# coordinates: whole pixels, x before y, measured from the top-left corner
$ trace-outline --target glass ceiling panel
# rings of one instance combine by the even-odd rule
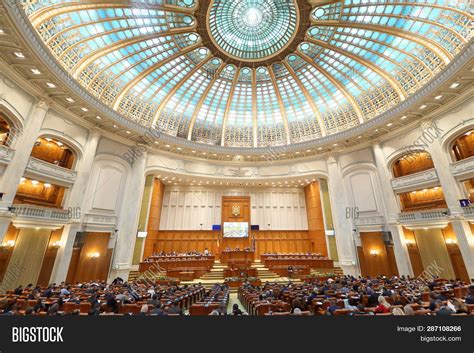
[[[416,0],[395,2],[386,0],[343,0],[303,9],[299,0],[209,0],[198,5],[196,0],[157,0],[94,2],[39,0],[20,0],[20,4],[45,44],[58,61],[86,90],[125,117],[148,127],[152,126],[172,135],[204,143],[251,147],[287,144],[314,139],[346,129],[373,118],[401,102],[417,91],[451,62],[472,37],[472,9],[469,2],[445,0]]]

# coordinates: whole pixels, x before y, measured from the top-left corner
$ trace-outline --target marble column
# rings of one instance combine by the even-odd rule
[[[438,131],[438,128],[434,122],[430,120],[425,120],[421,125],[420,136],[420,140],[427,146],[427,150],[430,154],[438,176],[444,195],[447,204],[452,216],[462,216],[463,214],[462,209],[458,200],[465,198],[461,191],[459,184],[451,172],[451,162],[448,155],[441,145],[441,137],[442,131]]]
[[[470,225],[468,221],[456,220],[451,223],[456,234],[457,242],[467,270],[470,279],[474,279],[474,236],[472,233]]]
[[[84,153],[78,165],[77,175],[76,180],[71,190],[70,196],[65,209],[71,209],[72,218],[68,221],[72,222],[65,226],[61,238],[61,246],[57,254],[51,277],[51,282],[58,283],[66,279],[73,248],[75,240],[76,234],[80,229],[80,221],[83,220],[83,210],[86,199],[86,192],[90,176],[100,137],[100,131],[94,127],[90,132],[85,146]]]
[[[115,235],[115,247],[113,259],[112,269],[109,275],[109,280],[118,276],[127,279],[132,265],[133,253],[137,235],[141,202],[144,193],[145,175],[145,171],[147,156],[147,152],[144,152],[135,159],[132,168],[131,174],[128,179],[123,205],[121,212],[118,226],[118,230]]]
[[[391,232],[394,245],[394,252],[397,264],[397,267],[400,275],[413,275],[413,270],[409,258],[408,250],[404,240],[403,229],[398,224],[398,219],[399,207],[391,183],[391,173],[387,168],[386,159],[381,145],[377,142],[372,146],[378,173],[380,180],[384,206],[386,228]]]
[[[48,111],[49,105],[45,101],[41,100],[33,108],[25,125],[25,127],[21,134],[19,135],[15,144],[15,152],[13,157],[0,180],[0,189],[4,194],[1,202],[0,203],[0,211],[6,212],[13,202],[20,181],[28,164],[32,149],[38,137],[45,117]]]
[[[338,162],[335,158],[331,157],[327,158],[329,192],[333,213],[333,217],[335,232],[336,243],[339,257],[339,266],[343,269],[344,274],[357,276],[360,275],[360,269],[358,265],[356,248],[354,242],[352,222],[346,218],[346,210],[349,204],[348,203],[345,189]]]

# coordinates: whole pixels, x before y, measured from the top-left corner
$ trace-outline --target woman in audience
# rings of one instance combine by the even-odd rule
[[[410,305],[408,304],[404,306],[404,312],[406,316],[411,316],[415,315],[415,313],[413,307]]]
[[[378,313],[390,313],[390,308],[391,306],[387,301],[384,296],[380,296],[379,295],[378,300],[379,305],[375,308],[375,312]]]

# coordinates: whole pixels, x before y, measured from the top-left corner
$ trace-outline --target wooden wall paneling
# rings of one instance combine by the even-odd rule
[[[327,248],[325,230],[323,215],[323,210],[321,202],[321,191],[319,182],[316,181],[305,187],[305,196],[308,224],[308,228],[312,245],[312,252],[323,254],[324,256],[328,256]]]
[[[157,248],[157,241],[159,238],[159,233],[163,207],[164,187],[163,183],[159,179],[155,178],[153,182],[153,186],[151,194],[150,208],[149,213],[147,229],[148,234],[145,242],[143,254],[143,258],[147,258],[155,252],[159,251]],[[163,246],[158,247],[163,249]]]
[[[9,264],[14,248],[0,248],[0,283],[2,282]],[[11,241],[16,242],[20,230],[16,228],[10,223],[9,227],[4,237],[3,242]]]
[[[398,276],[399,274],[398,267],[396,261],[394,250],[394,246],[392,245],[386,245],[386,249],[388,260],[390,272],[390,276]]]
[[[38,284],[44,286],[50,285],[49,284],[50,279],[58,251],[58,247],[53,244],[60,241],[63,230],[62,228],[51,232],[50,240],[44,256],[42,265],[38,279]]]
[[[74,282],[81,282],[93,280],[106,280],[108,275],[108,271],[110,264],[110,250],[108,246],[110,238],[110,233],[86,233],[83,247],[82,247],[78,261],[76,272],[74,276]],[[91,258],[89,254],[98,252],[101,255],[97,258]]]
[[[375,277],[381,275],[390,275],[391,271],[390,268],[386,249],[385,244],[383,238],[383,234],[380,232],[361,232],[360,237],[366,265],[366,269],[368,276]],[[377,255],[370,254],[373,251],[378,251]]]
[[[357,250],[361,274],[363,277],[367,277],[370,276],[367,266],[363,249],[361,246],[357,246]]]
[[[470,279],[460,250],[457,241],[457,237],[455,231],[450,223],[446,228],[442,230],[443,235],[454,272],[457,279],[460,279],[470,284]]]
[[[71,259],[69,265],[68,272],[66,278],[66,282],[72,284],[76,283],[75,282],[75,276],[77,269],[81,252],[82,248],[78,247],[74,247],[72,252]]]
[[[414,232],[408,229],[403,228],[404,238],[407,243],[406,244],[411,264],[413,272],[415,277],[419,276],[424,270],[424,269],[420,253],[416,242],[416,238]]]

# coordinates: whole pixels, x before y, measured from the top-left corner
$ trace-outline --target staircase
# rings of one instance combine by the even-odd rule
[[[281,277],[277,274],[271,271],[267,268],[264,265],[260,260],[258,260],[253,263],[251,267],[256,269],[257,271],[257,276],[261,281],[262,283],[269,282],[287,282],[290,280],[286,277]]]
[[[211,287],[217,283],[224,283],[225,278],[224,275],[224,271],[227,266],[222,264],[218,261],[216,261],[212,269],[201,277],[193,281],[186,282],[186,281],[180,283],[183,284],[192,284],[201,283],[206,289],[210,289]]]

